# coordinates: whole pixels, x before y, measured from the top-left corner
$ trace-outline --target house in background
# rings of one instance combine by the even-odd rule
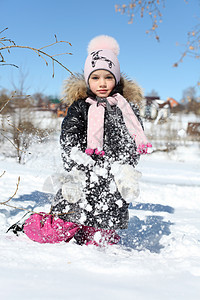
[[[57,98],[50,98],[49,101],[49,110],[50,110],[58,116],[56,117],[65,117],[67,113],[68,108],[69,107]]]
[[[143,118],[151,120],[158,120],[162,119],[164,120],[168,118],[170,114],[172,108],[180,104],[173,98],[168,98],[167,100],[163,100],[159,98],[161,97],[146,96],[143,100],[142,106],[140,110],[140,113]]]

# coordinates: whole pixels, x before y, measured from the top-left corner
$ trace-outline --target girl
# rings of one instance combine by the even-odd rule
[[[66,172],[62,187],[58,192],[53,202],[51,210],[51,215],[59,215],[60,220],[68,227],[68,237],[64,241],[69,241],[73,236],[78,244],[93,244],[97,245],[118,243],[119,237],[114,230],[127,228],[129,219],[128,206],[139,195],[138,180],[141,174],[134,169],[141,154],[145,154],[150,146],[143,132],[139,111],[136,105],[140,104],[142,97],[141,89],[133,82],[121,76],[119,62],[117,56],[119,52],[119,46],[114,38],[107,36],[98,36],[91,41],[88,47],[88,55],[84,68],[84,75],[78,74],[69,78],[65,84],[65,102],[70,104],[67,115],[63,120],[60,140],[62,149],[62,158]]]

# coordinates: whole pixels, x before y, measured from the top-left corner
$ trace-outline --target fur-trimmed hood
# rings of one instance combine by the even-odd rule
[[[62,101],[67,104],[70,105],[75,101],[79,99],[84,99],[88,97],[87,92],[87,88],[83,74],[78,73],[76,74],[71,76],[67,79],[64,82],[63,95],[63,99]],[[132,102],[137,105],[140,106],[143,98],[143,92],[141,88],[133,81],[128,79],[125,75],[121,75],[120,83],[122,87],[123,92],[123,96],[130,102]]]

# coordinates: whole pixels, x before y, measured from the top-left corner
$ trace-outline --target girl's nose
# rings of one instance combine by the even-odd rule
[[[104,78],[100,78],[100,84],[99,82],[100,86],[106,86],[106,82]]]

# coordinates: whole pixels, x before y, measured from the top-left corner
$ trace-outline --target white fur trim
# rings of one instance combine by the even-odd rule
[[[88,54],[96,50],[104,49],[108,49],[113,51],[117,57],[120,51],[119,45],[116,40],[112,37],[105,35],[101,35],[94,38],[89,42],[88,47]]]

